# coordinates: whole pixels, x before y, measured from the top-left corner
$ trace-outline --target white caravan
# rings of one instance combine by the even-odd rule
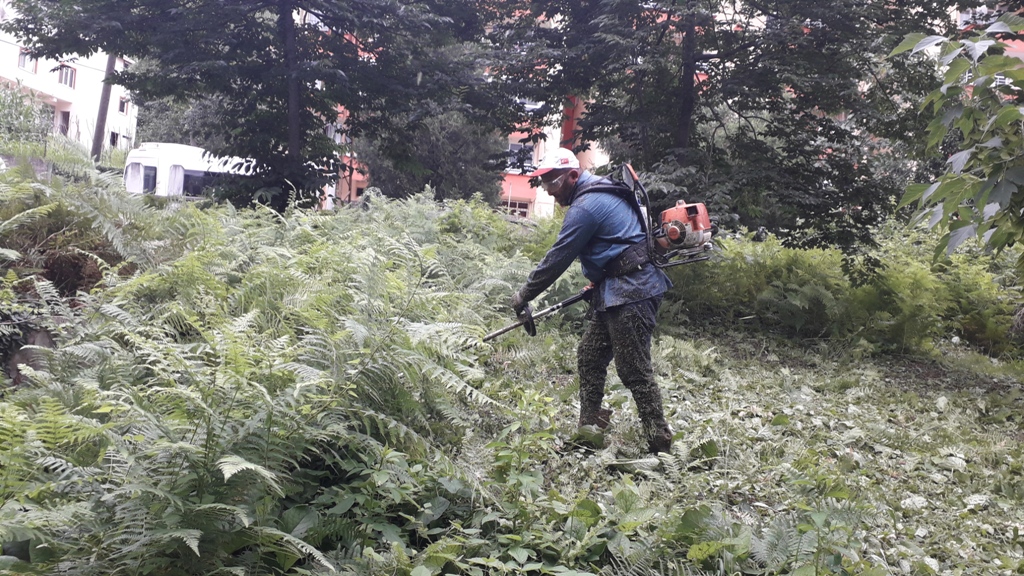
[[[128,193],[151,194],[158,196],[183,196],[196,197],[201,196],[206,176],[214,174],[247,174],[251,168],[245,160],[240,158],[220,158],[210,155],[202,148],[180,144],[166,143],[144,143],[138,148],[131,150],[127,155],[124,174],[124,182]]]

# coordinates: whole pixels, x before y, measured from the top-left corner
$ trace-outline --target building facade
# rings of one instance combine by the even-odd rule
[[[13,35],[0,31],[0,81],[32,94],[53,112],[54,131],[65,135],[91,149],[93,142],[108,58],[105,53],[98,53],[85,57],[69,57],[62,61],[32,58]],[[111,93],[103,137],[104,146],[109,148],[131,149],[136,129],[137,109],[124,87],[113,85]],[[6,22],[14,15],[7,1],[0,0],[0,22]],[[121,70],[132,63],[124,58],[117,58],[114,69]]]
[[[555,200],[541,188],[535,188],[529,185],[529,173],[551,148],[563,147],[572,148],[577,142],[576,135],[580,119],[585,111],[585,103],[575,97],[569,97],[563,112],[561,124],[547,128],[544,132],[545,138],[535,145],[523,144],[522,140],[529,135],[524,132],[516,132],[508,135],[510,166],[503,179],[500,206],[512,215],[527,218],[542,218],[554,216]],[[582,169],[591,170],[609,163],[609,157],[600,147],[598,143],[592,143],[587,151],[577,154]],[[518,162],[511,162],[513,158],[524,160],[526,175],[518,166]]]

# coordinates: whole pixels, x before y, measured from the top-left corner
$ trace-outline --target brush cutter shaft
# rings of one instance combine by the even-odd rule
[[[589,286],[581,292],[569,298],[537,312],[532,315],[532,319],[535,321],[550,315],[566,307],[585,299],[590,288]],[[507,333],[523,325],[526,322],[521,320],[487,335],[482,340],[485,342]]]

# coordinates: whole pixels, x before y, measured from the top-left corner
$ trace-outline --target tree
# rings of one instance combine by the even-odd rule
[[[1024,60],[1006,53],[1010,42],[1024,42],[1024,17],[1008,12],[995,21],[980,26],[974,25],[965,37],[959,40],[939,35],[911,34],[892,54],[919,53],[936,47],[940,50],[939,61],[944,68],[943,84],[925,98],[922,108],[931,113],[927,144],[930,150],[937,151],[953,134],[958,142],[958,151],[948,157],[945,174],[931,182],[908,186],[901,205],[917,204],[917,220],[946,230],[936,249],[936,257],[950,253],[966,241],[978,236],[989,249],[1000,250],[1024,240],[1024,160],[1019,153],[1024,144]],[[1024,255],[1017,264],[1024,269]]]
[[[907,167],[894,159],[915,155],[913,134],[922,126],[909,102],[932,88],[934,70],[912,61],[884,61],[884,57],[908,30],[948,30],[948,4],[937,0],[850,2],[839,0],[755,0],[738,3],[715,0],[637,2],[630,0],[539,0],[530,4],[531,20],[510,18],[493,30],[492,40],[516,49],[493,67],[506,86],[521,98],[545,102],[531,119],[535,127],[559,114],[565,95],[577,95],[590,102],[573,145],[581,147],[594,140],[615,140],[617,157],[653,174],[648,176],[664,204],[679,195],[707,202],[719,212],[736,212],[742,223],[793,232],[786,240],[799,244],[837,244],[852,252],[859,243],[871,241],[871,227],[888,214]]]
[[[386,196],[403,197],[421,190],[429,184],[437,200],[456,198],[467,199],[479,192],[488,203],[495,203],[500,196],[500,185],[507,158],[507,139],[492,129],[469,122],[465,116],[457,112],[449,112],[426,119],[412,137],[408,157],[397,160],[387,155],[386,144],[380,140],[362,141],[354,146],[361,161],[370,167],[370,184],[381,189]]]
[[[179,102],[171,98],[159,98],[138,103],[138,123],[136,137],[137,142],[165,142],[185,144],[208,149],[223,149],[226,144],[226,138],[219,128],[223,123],[223,113],[218,98],[201,99],[187,102]]]
[[[273,206],[284,208],[291,187],[307,200],[318,196],[320,187],[338,178],[344,146],[325,135],[325,125],[336,122],[341,105],[348,115],[343,129],[355,134],[385,131],[398,137],[414,128],[435,103],[477,98],[473,87],[483,87],[482,72],[470,59],[472,51],[450,49],[479,36],[491,10],[485,0],[273,0],[265,3],[252,0],[83,0],[71,3],[54,0],[13,0],[19,15],[4,26],[27,42],[34,55],[58,58],[100,50],[154,60],[159,66],[125,70],[114,77],[145,101],[168,96],[183,100],[218,96],[222,107],[221,125],[225,143],[209,149],[216,155],[252,158],[264,192],[270,192]]]

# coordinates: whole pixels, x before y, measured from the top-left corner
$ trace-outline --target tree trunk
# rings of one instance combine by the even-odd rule
[[[696,6],[694,2],[688,2],[687,11],[682,20],[681,30],[683,37],[681,48],[683,52],[683,63],[679,87],[679,113],[674,142],[676,148],[677,159],[680,165],[685,165],[688,150],[690,146],[691,130],[696,102],[697,44]]]
[[[116,54],[109,54],[107,60],[103,85],[101,91],[99,106],[91,151],[91,155],[94,161],[98,162],[102,151],[104,139],[106,131],[106,125],[112,88],[111,82],[111,78],[114,72],[117,58]]]
[[[301,161],[302,144],[301,140],[300,111],[300,94],[296,30],[294,19],[294,7],[290,1],[279,2],[279,10],[278,21],[279,31],[284,42],[284,53],[286,73],[287,93],[287,138],[288,146],[287,153],[293,169],[297,169]]]

